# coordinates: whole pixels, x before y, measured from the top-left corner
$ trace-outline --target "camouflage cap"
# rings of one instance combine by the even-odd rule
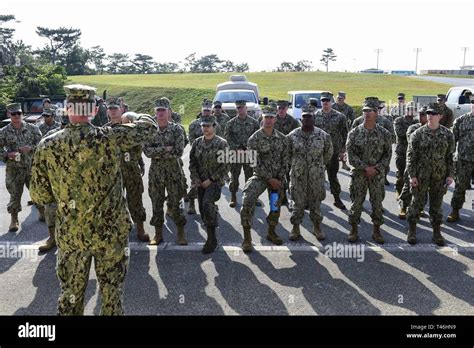
[[[419,114],[426,114],[426,112],[428,108],[428,106],[427,105],[423,105],[418,111]]]
[[[416,105],[415,102],[409,102],[406,106],[406,108],[412,110],[416,109]]]
[[[276,115],[276,108],[273,106],[269,105],[262,107],[262,116],[266,116],[275,117]]]
[[[325,91],[321,93],[320,99],[321,101],[326,100],[332,100],[330,99],[334,96],[333,95],[332,93],[328,91]]]
[[[401,99],[405,99],[405,93],[400,92],[399,94],[398,92],[397,98],[399,99],[403,98]]]
[[[212,101],[208,99],[204,99],[201,105],[203,111],[204,110],[212,110]]]
[[[315,108],[313,105],[305,104],[307,105],[303,105],[301,109],[302,111],[302,116],[308,115],[312,115],[313,117]]]
[[[289,106],[289,102],[286,100],[278,100],[276,103],[278,107],[287,107]]]
[[[155,101],[155,109],[170,109],[170,102],[168,98],[164,97],[160,98]]]
[[[379,98],[374,96],[368,96],[370,97],[365,97],[365,102],[370,101],[375,101],[379,103],[380,103]]]
[[[212,125],[216,124],[216,117],[213,115],[211,115],[205,116],[204,115],[200,117],[200,125]]]
[[[317,107],[318,103],[318,102],[317,98],[309,98],[308,103],[308,104],[312,106]]]
[[[21,105],[20,103],[11,103],[6,106],[8,112],[12,113],[13,112],[22,112]]]
[[[87,101],[91,102],[95,102],[95,94],[96,88],[90,86],[78,84],[68,85],[64,86],[68,102],[83,102]]]
[[[342,91],[339,91],[337,97],[340,98],[344,98],[346,97],[346,93]]]
[[[438,100],[442,100],[445,101],[446,99],[446,95],[444,94],[437,94],[437,98]]]
[[[377,108],[382,109],[385,107],[385,101],[379,100],[379,107]]]
[[[51,108],[44,108],[42,112],[42,116],[53,116],[55,114],[55,110]]]
[[[376,113],[380,104],[378,100],[366,100],[363,106],[362,110],[365,111],[376,111]]]
[[[213,106],[216,107],[214,106],[218,106],[222,107],[222,102],[217,100],[213,102]]]
[[[434,114],[440,114],[439,108],[439,104],[437,103],[430,103],[427,108],[426,113],[429,114],[429,113]]]
[[[244,100],[236,100],[235,103],[236,107],[242,106],[246,106],[246,103],[248,103]]]
[[[107,99],[106,104],[108,108],[119,108],[121,104],[121,98],[117,97],[111,97]]]

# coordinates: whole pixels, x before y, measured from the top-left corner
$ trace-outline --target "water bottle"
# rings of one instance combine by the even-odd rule
[[[279,198],[278,191],[276,190],[272,190],[270,193],[270,211],[275,212],[276,212],[279,210],[276,204]]]

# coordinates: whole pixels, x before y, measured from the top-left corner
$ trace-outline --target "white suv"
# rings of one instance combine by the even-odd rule
[[[301,111],[302,106],[309,104],[309,98],[313,98],[317,99],[317,108],[319,109],[322,107],[320,99],[322,91],[316,90],[302,90],[298,91],[288,91],[289,99],[289,105],[288,114],[300,120],[301,119],[302,109]],[[334,103],[334,99],[335,98],[331,97],[331,104]]]
[[[232,117],[236,115],[236,110],[235,101],[240,100],[245,100],[247,103],[248,114],[257,119],[261,116],[261,111],[258,88],[257,84],[248,81],[244,75],[231,75],[230,81],[219,84],[216,88],[216,94],[213,100],[222,102],[222,107],[224,111]]]

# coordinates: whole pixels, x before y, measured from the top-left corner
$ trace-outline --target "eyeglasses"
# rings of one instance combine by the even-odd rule
[[[22,112],[11,112],[10,114],[13,116],[18,116],[22,115]]]

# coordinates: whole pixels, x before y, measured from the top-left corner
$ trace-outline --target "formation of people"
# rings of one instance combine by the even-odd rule
[[[236,101],[237,115],[232,118],[223,111],[221,102],[204,100],[199,114],[190,125],[188,135],[181,123],[181,116],[171,110],[170,100],[164,97],[156,99],[154,116],[125,111],[124,99],[114,97],[97,102],[94,87],[80,85],[65,86],[67,97],[66,113],[56,122],[53,109],[45,106],[40,127],[22,121],[21,104],[14,103],[6,106],[12,123],[0,130],[0,157],[6,164],[6,186],[11,198],[6,208],[11,216],[10,231],[18,232],[22,193],[25,185],[48,227],[49,237],[39,250],[46,251],[58,246],[57,273],[62,287],[57,311],[61,314],[81,314],[84,306],[84,292],[93,258],[101,289],[103,314],[122,314],[121,295],[128,262],[128,235],[134,222],[138,240],[155,245],[162,243],[165,212],[176,224],[177,245],[187,245],[185,213],[196,214],[195,199],[208,237],[202,251],[209,254],[217,248],[218,206],[223,187],[229,182],[230,207],[236,208],[240,173],[244,172],[245,181],[240,212],[243,235],[242,251],[251,252],[253,248],[251,236],[252,221],[256,207],[261,205],[259,198],[266,190],[269,200],[267,239],[278,246],[284,242],[277,232],[281,207],[286,204],[290,207],[292,228],[289,239],[294,242],[301,237],[300,227],[306,209],[313,224],[313,233],[320,242],[326,238],[322,222],[321,203],[326,197],[326,171],[335,208],[347,210],[340,197],[339,168],[351,169],[348,242],[355,243],[359,236],[358,228],[367,191],[372,208],[373,241],[384,244],[381,228],[384,222],[383,202],[392,153],[392,144],[395,142],[396,192],[400,207],[399,218],[408,220],[407,242],[416,244],[416,225],[428,201],[434,243],[441,246],[446,243],[441,233],[443,195],[455,180],[455,188],[447,221],[457,221],[474,171],[474,110],[454,120],[452,112],[444,105],[445,95],[438,95],[438,102],[421,107],[406,102],[403,92],[398,95],[398,104],[386,114],[384,102],[373,96],[365,99],[360,118],[345,101],[346,94],[340,91],[332,105],[332,92],[323,92],[320,99],[322,108],[318,110],[315,98],[303,106],[301,122],[288,114],[288,101],[281,100],[262,107],[262,117],[257,120],[248,114],[245,100]],[[156,231],[152,239],[145,231],[146,212],[143,203],[145,165],[141,153],[152,160],[148,175],[148,193],[152,202],[151,224]],[[189,156],[190,188],[187,184],[182,156],[188,142],[191,147]],[[187,211],[183,208],[182,200],[188,203]],[[100,114],[100,120],[93,117]]]

